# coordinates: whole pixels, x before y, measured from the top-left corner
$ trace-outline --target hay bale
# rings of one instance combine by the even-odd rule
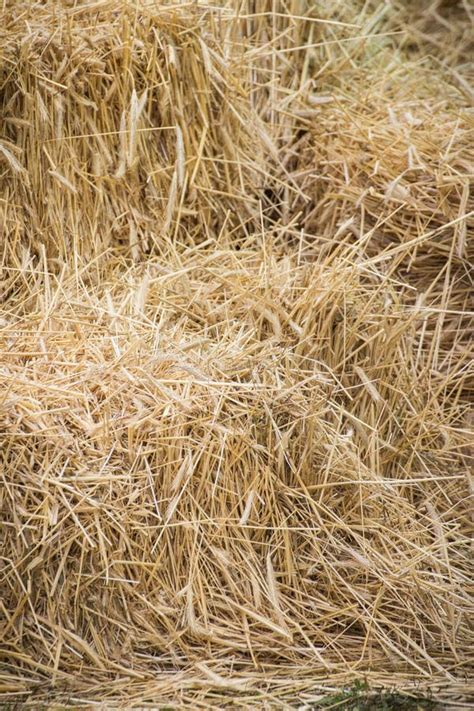
[[[19,267],[25,252],[38,254],[41,242],[50,258],[87,260],[103,253],[110,246],[121,247],[124,254],[138,258],[141,253],[165,252],[171,241],[193,244],[238,231],[241,239],[261,227],[263,187],[272,182],[267,167],[272,148],[268,132],[251,107],[248,92],[248,79],[241,52],[234,51],[230,40],[220,45],[213,14],[196,6],[168,7],[166,3],[105,2],[80,5],[50,1],[43,4],[9,2],[2,14],[1,42],[2,122],[0,145],[2,208],[6,234],[2,250],[5,263]]]
[[[433,93],[435,77],[439,88],[440,77],[429,72],[423,73],[429,92],[419,88],[421,70],[406,72],[400,64],[390,84],[385,78],[379,79],[374,69],[353,74],[351,83],[336,89],[336,100],[313,110],[314,120],[306,120],[304,136],[299,138],[297,147],[289,146],[295,172],[303,173],[300,179],[301,190],[312,199],[306,205],[301,224],[309,233],[317,233],[326,239],[340,228],[340,236],[352,231],[356,237],[373,230],[366,252],[377,255],[395,245],[406,245],[405,264],[413,273],[418,271],[428,285],[434,278],[433,268],[449,258],[456,264],[467,264],[473,257],[472,242],[466,238],[474,223],[469,166],[474,158],[471,140],[472,118],[459,93],[452,91]],[[426,259],[431,255],[438,258],[437,264],[432,260],[427,269]],[[329,134],[331,141],[322,140]]]

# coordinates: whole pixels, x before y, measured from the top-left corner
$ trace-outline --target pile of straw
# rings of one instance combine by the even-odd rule
[[[328,693],[364,679],[371,688],[394,688],[463,705],[472,693],[472,474],[472,321],[469,265],[472,259],[472,113],[467,99],[467,8],[455,2],[455,20],[445,20],[443,3],[428,3],[426,16],[414,17],[405,3],[337,2],[224,2],[219,5],[128,0],[8,2],[2,8],[0,175],[2,298],[0,317],[0,467],[2,487],[0,695],[8,702],[30,706],[180,707],[311,708]],[[453,33],[459,39],[457,51],[442,52]]]

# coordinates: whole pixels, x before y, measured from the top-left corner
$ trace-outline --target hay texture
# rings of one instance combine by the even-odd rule
[[[244,235],[261,226],[263,190],[272,177],[266,173],[264,155],[274,151],[268,130],[251,109],[248,93],[248,74],[237,51],[233,51],[230,42],[218,45],[212,33],[213,20],[207,11],[192,4],[174,8],[152,3],[103,2],[86,4],[48,2],[44,4],[19,3],[15,0],[2,14],[2,140],[0,147],[4,220],[10,233],[8,243],[3,245],[4,258],[16,268],[43,243],[48,256],[61,262],[89,260],[113,246],[137,259],[142,253],[163,252],[168,238],[185,244],[218,237],[224,229],[239,228]]]
[[[403,3],[282,2],[196,3],[45,0],[41,3],[5,2],[2,7],[0,177],[2,292],[0,331],[0,462],[2,515],[0,589],[0,694],[5,703],[24,707],[85,708],[316,708],[327,694],[363,681],[372,689],[395,689],[465,707],[472,695],[472,492],[472,119],[467,68],[469,7],[464,3],[427,3],[423,18]]]

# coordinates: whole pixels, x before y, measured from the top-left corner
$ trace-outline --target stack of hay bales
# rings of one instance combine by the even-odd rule
[[[451,56],[450,69],[420,68],[405,35],[392,35],[408,18],[404,4],[366,3],[252,2],[220,4],[103,0],[86,4],[57,0],[35,3],[6,1],[2,7],[0,177],[2,300],[0,316],[0,468],[2,492],[0,693],[10,702],[121,706],[276,707],[317,704],[328,691],[364,679],[373,687],[434,692],[442,699],[469,697],[470,617],[472,454],[469,437],[472,390],[468,262],[472,259],[469,128],[471,117],[461,85],[446,79],[464,52]]]

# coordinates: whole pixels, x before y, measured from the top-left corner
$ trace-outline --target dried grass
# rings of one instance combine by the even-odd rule
[[[472,115],[466,94],[467,10],[458,2],[443,34],[443,3],[427,3],[423,17],[402,3],[227,2],[216,8],[194,3],[98,2],[86,4],[47,1],[39,4],[5,2],[3,7],[1,65],[2,305],[0,327],[0,467],[2,487],[0,695],[8,702],[112,708],[155,706],[294,708],[318,703],[325,694],[362,678],[372,687],[431,694],[463,708],[472,696],[472,327],[470,265],[472,258]],[[456,35],[457,49],[443,52]]]
[[[213,19],[206,10],[189,3],[175,8],[147,3],[121,2],[96,2],[76,7],[51,1],[40,5],[14,0],[2,14],[2,126],[0,150],[4,165],[2,173],[2,212],[11,235],[3,247],[3,262],[18,268],[30,254],[38,254],[38,244],[44,244],[49,257],[64,262],[73,258],[81,264],[112,246],[137,259],[144,253],[165,251],[169,238],[186,244],[218,238],[222,231],[240,230],[242,237],[255,231],[265,213],[264,186],[273,184],[265,156],[274,150],[267,129],[250,106],[245,65],[230,44],[221,48],[212,34]]]

